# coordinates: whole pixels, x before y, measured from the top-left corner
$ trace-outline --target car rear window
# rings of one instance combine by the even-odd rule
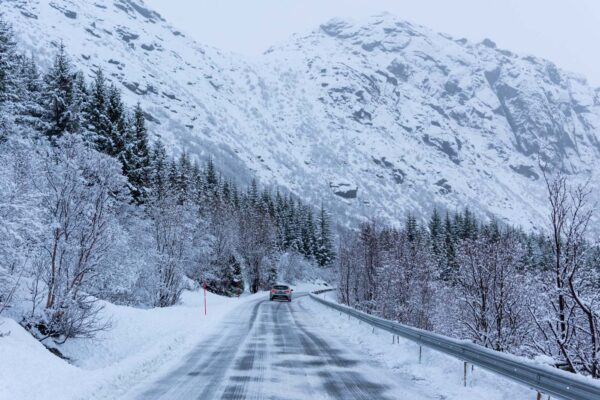
[[[275,284],[274,289],[279,290],[286,290],[290,288],[288,286],[280,285],[276,285]]]

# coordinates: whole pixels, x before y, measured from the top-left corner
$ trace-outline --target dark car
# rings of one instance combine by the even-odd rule
[[[292,301],[292,295],[293,289],[286,285],[274,285],[270,292],[270,301],[277,300],[284,300],[290,302]]]

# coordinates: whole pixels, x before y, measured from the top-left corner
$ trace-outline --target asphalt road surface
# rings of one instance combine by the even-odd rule
[[[415,400],[440,398],[419,393],[413,382],[408,379],[403,380],[384,367],[369,359],[361,350],[341,343],[324,328],[311,323],[311,311],[305,306],[314,300],[297,293],[292,303],[259,300],[243,304],[226,318],[219,333],[208,338],[186,357],[181,365],[142,390],[137,398],[146,400],[153,399],[222,399],[226,400],[245,399],[345,399],[400,399]]]

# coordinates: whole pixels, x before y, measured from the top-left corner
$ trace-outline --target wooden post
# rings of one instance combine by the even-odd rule
[[[422,358],[422,347],[423,346],[419,345],[419,364],[421,364]]]
[[[464,387],[468,386],[467,385],[467,363],[465,360],[464,365],[464,379],[463,377]]]
[[[541,400],[542,398],[542,394],[539,392],[537,392],[537,395],[536,400]]]

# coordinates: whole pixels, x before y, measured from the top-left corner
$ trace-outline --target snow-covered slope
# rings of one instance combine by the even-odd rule
[[[119,399],[134,386],[148,380],[152,380],[181,363],[181,359],[201,342],[222,329],[223,319],[233,310],[249,302],[267,297],[265,293],[239,298],[228,298],[207,293],[208,314],[204,316],[202,294],[198,291],[185,291],[182,296],[182,304],[172,307],[146,310],[104,303],[102,317],[111,322],[111,328],[98,334],[95,339],[83,338],[71,339],[58,347],[61,353],[69,358],[69,362],[55,356],[13,319],[0,317],[0,333],[5,334],[0,341],[0,352],[2,359],[0,366],[0,400],[21,400],[41,398],[42,394],[49,399]]]
[[[254,61],[196,44],[138,0],[89,1],[81,0],[0,0],[5,17],[13,23],[20,39],[42,60],[49,61],[60,39],[65,42],[79,67],[89,72],[100,65],[124,90],[129,102],[140,101],[150,117],[152,130],[178,150],[185,148],[201,157],[213,153],[225,171],[245,179],[254,172],[265,182],[281,185],[315,203],[323,201],[339,215],[396,218],[408,211],[423,214],[435,204],[452,209],[467,205],[480,214],[492,214],[526,227],[540,222],[545,217],[543,184],[538,167],[540,161],[597,185],[600,156],[600,91],[589,86],[583,78],[558,69],[553,63],[530,56],[524,57],[497,48],[491,40],[475,43],[442,35],[385,14],[356,24],[338,20],[330,21],[308,35],[294,37]]]

